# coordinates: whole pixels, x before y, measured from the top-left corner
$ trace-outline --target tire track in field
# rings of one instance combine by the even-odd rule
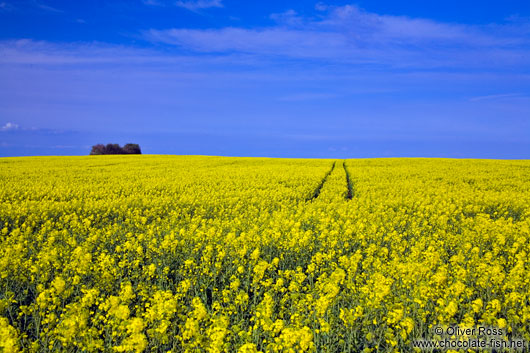
[[[346,161],[343,162],[343,167],[346,175],[347,191],[347,193],[345,199],[347,200],[351,200],[353,197],[354,190],[353,189],[353,183],[350,177],[350,175],[347,169],[346,165]]]
[[[336,162],[337,161],[333,162],[331,169],[327,172],[323,178],[320,183],[315,190],[312,196],[307,199],[306,202],[309,202],[315,200],[320,194],[320,192],[330,174],[332,173],[335,167],[336,163]]]

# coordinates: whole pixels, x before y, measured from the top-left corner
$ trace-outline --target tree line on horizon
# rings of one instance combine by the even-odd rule
[[[139,145],[131,143],[126,144],[122,147],[118,144],[112,144],[110,143],[106,145],[102,144],[97,144],[93,146],[91,150],[90,155],[99,155],[120,154],[142,154],[141,150]]]

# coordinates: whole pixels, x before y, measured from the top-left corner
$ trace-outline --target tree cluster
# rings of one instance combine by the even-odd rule
[[[120,154],[141,154],[141,150],[139,145],[130,143],[126,144],[122,147],[118,144],[110,144],[106,144],[108,145],[99,144],[92,146],[92,151],[91,149],[90,155],[99,155]]]

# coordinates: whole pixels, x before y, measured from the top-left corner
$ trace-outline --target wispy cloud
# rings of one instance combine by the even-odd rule
[[[224,7],[222,0],[179,0],[175,1],[161,0],[142,0],[143,4],[151,6],[174,6],[181,7],[194,12],[204,9],[211,8],[219,8]]]
[[[274,13],[269,16],[269,18],[275,21],[281,25],[285,25],[290,27],[294,27],[303,26],[305,19],[301,16],[295,11],[291,9],[281,13]]]
[[[25,8],[30,8],[42,10],[48,12],[61,13],[65,12],[63,10],[53,7],[44,3],[40,1],[34,0],[21,0],[16,3],[16,6],[11,3],[4,1],[0,1],[0,11],[17,11],[21,10]]]
[[[278,100],[280,101],[291,102],[314,101],[316,100],[329,99],[335,98],[339,95],[335,93],[299,93],[295,94],[292,94],[280,97]]]
[[[0,2],[0,12],[3,11],[10,11],[14,9],[14,5],[13,7],[10,3],[4,2]]]
[[[175,2],[175,5],[189,10],[192,11],[196,11],[201,9],[212,8],[219,8],[223,7],[222,0],[180,0]]]
[[[0,131],[10,131],[17,130],[19,129],[19,125],[14,123],[8,122],[4,125],[5,126],[0,127]]]
[[[496,100],[508,98],[513,98],[524,97],[525,95],[518,93],[509,93],[505,94],[500,94],[490,95],[478,96],[470,98],[469,101],[477,101]]]
[[[316,17],[304,17],[291,10],[270,17],[278,23],[274,26],[250,29],[246,28],[228,27],[217,29],[191,29],[187,28],[153,29],[144,32],[144,37],[149,41],[173,45],[198,52],[219,54],[237,52],[256,55],[310,59],[322,59],[362,63],[385,64],[404,66],[438,66],[445,67],[466,66],[519,65],[524,62],[530,53],[530,38],[526,35],[528,23],[523,22],[483,26],[446,23],[426,19],[375,14],[365,11],[355,5],[337,6],[328,6],[320,4],[316,7],[322,14]]]
[[[471,27],[464,25],[443,23],[427,19],[415,18],[400,16],[382,15],[365,11],[355,5],[335,6],[322,6],[318,8],[325,13],[323,20],[316,22],[311,22],[310,25],[340,32],[350,36],[357,42],[379,44],[383,43],[402,44],[400,45],[429,41],[440,41],[465,42],[477,39],[478,33],[470,33]]]
[[[34,0],[33,2],[34,6],[38,7],[38,8],[46,11],[59,13],[63,13],[64,11],[54,7],[48,5],[44,3],[40,2]]]
[[[184,29],[152,30],[146,33],[146,38],[153,41],[180,46],[201,52],[223,53],[236,51],[245,53],[305,57],[333,57],[350,50],[346,45],[346,38],[335,33],[277,28],[256,29],[258,30],[228,27],[227,28],[207,30]]]
[[[26,39],[14,40],[0,41],[0,63],[5,65],[14,64],[22,65],[27,64],[50,65],[99,64],[117,64],[121,62],[123,64],[139,64],[149,62],[153,63],[162,62],[177,62],[180,58],[165,55],[146,49],[133,48],[124,46],[93,42],[94,43],[53,43],[45,41],[38,41]]]
[[[153,6],[159,6],[164,4],[164,3],[158,0],[142,0],[142,3],[146,5]]]
[[[245,18],[238,25],[221,28],[155,28],[142,32],[148,43],[136,40],[134,45],[94,42],[67,42],[27,40],[0,40],[0,122],[1,140],[13,148],[26,144],[56,146],[48,153],[56,155],[59,146],[90,145],[99,141],[102,133],[112,142],[116,136],[150,134],[153,145],[164,146],[157,150],[166,153],[238,153],[261,154],[265,151],[300,151],[299,156],[317,156],[329,146],[339,149],[342,145],[376,154],[384,147],[378,141],[397,139],[405,141],[453,138],[522,143],[509,151],[528,151],[530,106],[527,95],[516,96],[517,92],[530,92],[530,27],[528,19],[518,19],[499,24],[483,25],[456,24],[401,16],[390,16],[367,12],[355,6],[329,6],[321,3],[310,17],[291,10],[269,16],[269,26],[243,27]],[[0,0],[36,12],[40,11],[31,0]],[[175,6],[175,0],[145,0],[146,5]],[[199,11],[212,1],[188,3],[190,10]],[[263,150],[246,149],[264,141]],[[427,150],[424,144],[415,144],[415,151]],[[376,141],[372,144],[355,145],[359,141]],[[209,138],[222,135],[230,136],[226,140]],[[88,153],[89,147],[79,148],[79,153]],[[249,142],[242,148],[240,136]],[[455,150],[466,150],[461,146],[451,147]],[[231,146],[220,152],[219,146]]]

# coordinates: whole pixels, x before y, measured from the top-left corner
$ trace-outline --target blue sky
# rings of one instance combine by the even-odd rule
[[[472,158],[530,158],[530,1],[477,2],[473,1],[359,1],[355,2],[188,0],[69,1],[35,0],[0,0],[0,156],[35,155],[85,155],[94,143],[139,143],[145,153],[289,157],[346,158],[406,156]]]

